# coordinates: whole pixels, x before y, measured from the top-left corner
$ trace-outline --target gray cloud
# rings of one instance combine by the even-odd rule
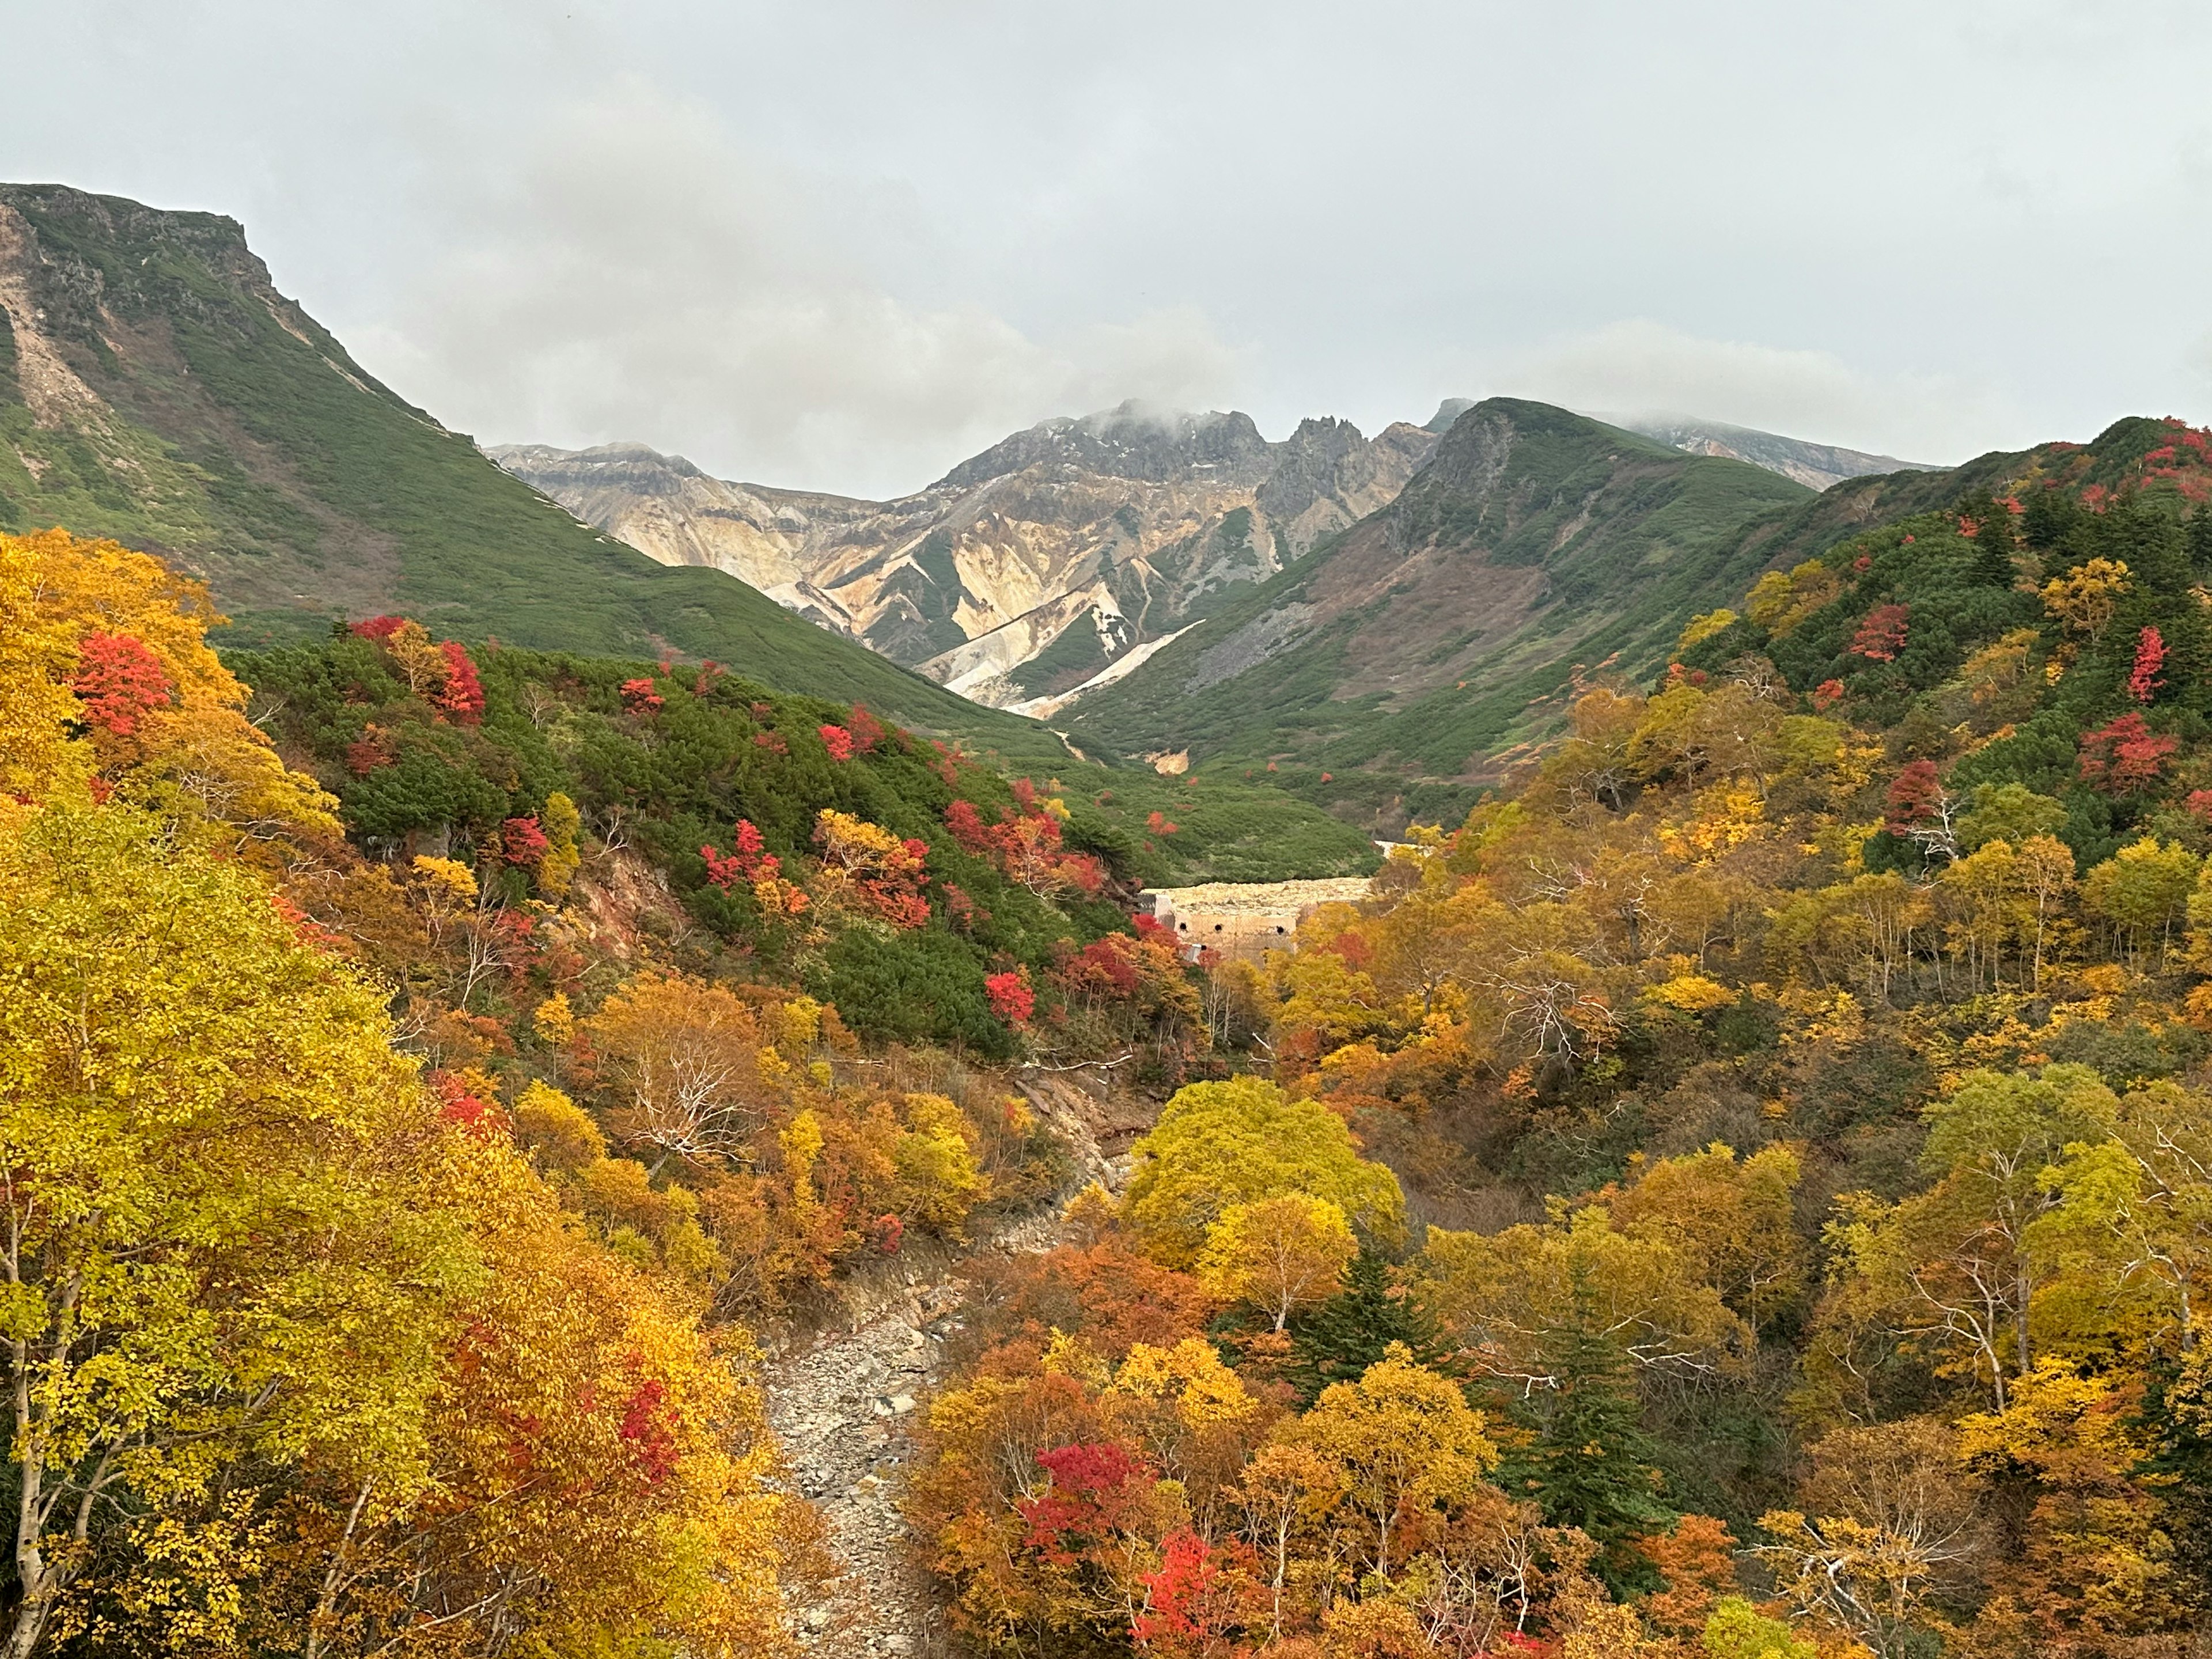
[[[738,146],[710,110],[632,78],[507,137],[510,158],[441,184],[437,252],[407,287],[394,320],[362,332],[362,359],[458,424],[492,438],[583,444],[625,434],[763,481],[890,493],[927,483],[947,454],[978,449],[1042,413],[1138,397],[1182,406],[1233,393],[1236,362],[1192,307],[1167,307],[1035,338],[976,304],[915,305],[889,290],[868,270],[853,228],[872,207],[861,189]]]
[[[1135,398],[1248,409],[1273,433],[1306,414],[1423,419],[1440,396],[1507,391],[1589,407],[1655,405],[1932,460],[2096,429],[2123,412],[2212,414],[2189,295],[2212,256],[2212,12],[2160,16],[2155,40],[2059,0],[1869,1],[1844,13],[1719,0],[1665,8],[1604,0],[1567,12],[1492,0],[1131,0],[1112,9],[1020,0],[394,0],[368,9],[325,0],[0,0],[16,76],[0,112],[4,170],[239,216],[283,283],[404,392],[488,439],[653,441],[729,475],[874,493],[915,487],[1012,426]]]
[[[1941,375],[1865,374],[1829,352],[1701,338],[1646,318],[1616,322],[1534,352],[1500,372],[1498,389],[1546,398],[1580,409],[1622,412],[1687,412],[1753,428],[1817,434],[1820,440],[1854,447],[1895,446],[1906,459],[1950,453],[1961,427],[1971,423],[1993,432],[2019,428],[2020,416],[1985,388]]]

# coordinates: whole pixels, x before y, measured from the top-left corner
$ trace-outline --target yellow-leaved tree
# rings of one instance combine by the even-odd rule
[[[683,1651],[721,1658],[781,1651],[780,1580],[807,1543],[802,1509],[780,1494],[744,1331],[702,1334],[666,1281],[627,1264],[568,1216],[513,1142],[489,1077],[468,1073],[424,1089],[415,1060],[396,1051],[382,994],[339,961],[257,870],[258,848],[306,848],[337,829],[313,782],[287,770],[241,714],[244,693],[205,647],[203,599],[145,556],[55,533],[0,539],[0,1351],[13,1411],[14,1576],[0,1595],[0,1652],[356,1655]],[[549,1089],[525,1097],[535,1140],[562,1131],[587,1155],[605,1144]]]
[[[1428,1540],[1445,1515],[1473,1498],[1500,1459],[1480,1413],[1469,1407],[1458,1384],[1413,1362],[1406,1345],[1392,1343],[1383,1360],[1370,1367],[1357,1382],[1332,1383],[1296,1426],[1293,1438],[1318,1455],[1329,1469],[1340,1494],[1339,1523],[1346,1531],[1348,1553],[1362,1571],[1388,1580],[1394,1562]]]
[[[1208,1230],[1206,1244],[1195,1269],[1207,1289],[1224,1301],[1248,1303],[1270,1317],[1274,1332],[1282,1333],[1293,1310],[1324,1300],[1337,1291],[1344,1272],[1357,1254],[1358,1244],[1340,1204],[1291,1192],[1255,1203],[1231,1206]]]
[[[199,584],[175,574],[151,556],[54,530],[27,537],[0,537],[0,678],[6,684],[0,717],[0,787],[25,798],[45,793],[46,783],[88,780],[100,799],[114,797],[156,808],[198,838],[243,852],[280,837],[337,838],[335,803],[309,778],[284,766],[268,739],[243,714],[248,693],[204,642],[206,629],[219,621]],[[68,742],[65,727],[74,720],[88,735],[84,743]]]
[[[447,1133],[407,1061],[392,1051],[378,995],[294,936],[263,886],[241,867],[177,849],[155,819],[122,808],[52,805],[0,837],[0,1201],[5,1204],[0,1349],[12,1382],[16,1571],[5,1652],[26,1659],[58,1615],[64,1629],[95,1618],[98,1599],[74,1600],[71,1588],[107,1562],[210,1545],[181,1607],[210,1647],[225,1641],[222,1577],[241,1571],[248,1516],[207,1503],[228,1468],[343,1469],[398,1497],[420,1492],[428,1474],[428,1404],[439,1387],[454,1304],[483,1280],[464,1217],[445,1194]]]
[[[1155,1127],[1133,1148],[1135,1169],[1128,1190],[1128,1218],[1158,1261],[1182,1268],[1196,1261],[1207,1230],[1230,1206],[1296,1193],[1333,1202],[1351,1224],[1389,1243],[1402,1232],[1404,1200],[1395,1176],[1384,1166],[1362,1159],[1343,1121],[1318,1101],[1293,1099],[1273,1082],[1246,1078],[1186,1085],[1171,1098]]]

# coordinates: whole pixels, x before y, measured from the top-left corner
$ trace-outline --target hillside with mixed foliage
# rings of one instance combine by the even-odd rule
[[[1082,1193],[1042,1254],[972,1255],[945,1384],[925,1405],[903,1514],[967,1651],[1342,1657],[2181,1655],[2212,1621],[2201,1496],[2212,1461],[2212,1385],[2197,1293],[2212,1261],[2211,434],[2142,420],[1939,480],[1880,481],[1790,527],[1814,544],[1686,622],[1653,677],[1584,690],[1568,732],[1452,829],[1414,829],[1362,904],[1325,907],[1264,962],[1197,962],[1122,908],[1193,832],[1159,808],[999,772],[855,707],[778,695],[712,668],[469,646],[392,614],[224,665],[205,646],[205,599],[145,556],[55,533],[0,543],[0,965],[19,1517],[7,1613],[26,1651],[775,1653],[823,1560],[764,1427],[749,1334],[925,1238],[951,1249],[1070,1185],[1070,1148],[1038,1120],[1013,1066],[1093,1067],[1161,1108],[1120,1189]]]
[[[1265,1044],[1273,1078],[1187,1086],[1138,1147],[1127,1192],[1078,1206],[1079,1237],[992,1288],[962,1384],[939,1399],[908,1508],[969,1638],[988,1650],[1313,1655],[2118,1656],[2196,1652],[2212,1627],[2212,1560],[2203,1549],[2212,1395],[2201,1294],[2212,1260],[2212,432],[2148,419],[1980,465],[1975,488],[1840,537],[1690,623],[1653,683],[1585,691],[1565,737],[1454,830],[1416,831],[1364,903],[1317,913],[1291,952],[1218,970],[1228,1041]]]
[[[1016,1040],[986,988],[1011,975],[1058,1006],[1050,988],[1066,956],[1127,933],[1138,888],[1238,872],[1242,859],[1291,857],[1355,866],[1372,856],[1350,831],[1311,811],[1290,823],[1258,792],[1182,787],[1146,773],[1109,773],[1070,762],[1064,775],[1008,780],[957,749],[881,722],[866,708],[783,696],[710,665],[695,668],[435,642],[418,623],[387,617],[343,628],[319,644],[231,655],[229,666],[254,688],[254,713],[290,761],[330,790],[352,843],[374,861],[403,870],[422,860],[472,868],[481,904],[559,899],[586,854],[616,860],[663,895],[672,920],[654,945],[688,969],[714,977],[771,975],[808,987],[868,1041],[955,1042],[987,1059],[1008,1057]]]
[[[400,883],[349,852],[331,798],[283,763],[242,712],[247,692],[204,646],[204,599],[146,556],[56,535],[0,538],[0,1120],[9,1176],[4,1194],[13,1530],[3,1604],[15,1653],[484,1653],[523,1645],[558,1652],[672,1640],[701,1654],[777,1651],[782,1589],[811,1571],[814,1527],[782,1486],[742,1325],[703,1320],[702,1270],[719,1259],[682,1199],[608,1158],[582,1110],[548,1087],[515,1095],[452,1042],[427,1066],[422,1041],[466,956],[468,871],[441,860]],[[343,937],[313,921],[293,897],[351,892],[356,932]],[[447,1015],[485,1052],[514,1049],[462,1000]]]
[[[1177,776],[971,746],[787,655],[772,676],[619,626],[539,646],[459,598],[406,606],[409,560],[369,605],[216,654],[210,593],[163,559],[246,560],[247,501],[276,535],[307,459],[154,554],[58,530],[0,535],[0,1354],[10,1382],[12,1538],[0,1605],[14,1654],[735,1659],[836,1649],[823,1515],[769,1426],[760,1357],[889,1289],[942,1385],[831,1431],[888,1447],[908,1550],[938,1589],[945,1653],[1277,1659],[2182,1659],[2212,1643],[2212,1365],[2201,1294],[2212,1276],[2212,433],[2172,418],[1805,495],[1723,459],[1684,457],[1536,404],[1470,410],[1399,500],[1157,658],[1220,690],[1209,769]],[[9,191],[0,255],[15,459],[70,514],[199,511],[220,471],[139,416],[260,350],[251,260],[209,288],[230,229]],[[1265,785],[1276,774],[1353,813],[1454,801],[1450,817],[1409,826],[1361,902],[1322,906],[1259,960],[1196,957],[1132,908],[1145,884],[1374,863],[1358,833]],[[73,213],[151,239],[132,272],[69,238]],[[1121,708],[1134,744],[1171,710],[1146,667]],[[1135,1139],[1123,1164],[1064,1110],[1075,1097]],[[448,440],[319,354],[356,396]],[[305,543],[267,540],[269,570],[307,569]]]
[[[1393,502],[1231,603],[1115,684],[1086,695],[1067,714],[1079,739],[1119,752],[1184,750],[1212,765],[1287,764],[1307,796],[1394,824],[1474,799],[1469,781],[1491,772],[1490,755],[1519,737],[1542,735],[1584,678],[1650,672],[1688,617],[1737,593],[1771,556],[1785,509],[1812,499],[1803,487],[1744,461],[1691,454],[1544,404],[1492,398],[1458,416],[1426,465]]]

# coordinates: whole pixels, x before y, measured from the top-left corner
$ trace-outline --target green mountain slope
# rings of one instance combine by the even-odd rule
[[[709,659],[779,694],[867,707],[919,732],[960,739],[1009,770],[1053,778],[1131,826],[1132,865],[1144,878],[1264,880],[1365,870],[1376,856],[1360,832],[1271,788],[1168,781],[1142,768],[1086,766],[1039,723],[976,704],[794,614],[721,571],[664,566],[580,523],[365,373],[331,333],[277,291],[235,222],[212,215],[167,212],[59,186],[0,185],[0,532],[60,527],[140,547],[207,580],[231,623],[222,641],[228,653],[325,641],[333,619],[404,613],[444,636],[606,659]],[[1145,852],[1143,826],[1154,811],[1182,829]]]
[[[1407,792],[1455,793],[1486,772],[1498,748],[1549,728],[1582,675],[1647,673],[1658,664],[1689,617],[1733,599],[1771,557],[1792,511],[1815,499],[1802,486],[1740,460],[1692,455],[1546,404],[1492,398],[1461,415],[1429,463],[1396,500],[1200,625],[1118,683],[1087,696],[1072,710],[1076,735],[1125,752],[1190,748],[1201,761],[1297,763],[1300,776],[1325,769],[1342,774],[1323,796],[1340,806]]]
[[[712,570],[669,569],[578,523],[361,369],[337,339],[276,289],[235,222],[209,214],[166,212],[56,185],[0,185],[0,530],[64,527],[151,550],[208,580],[239,644],[279,642],[325,632],[331,617],[405,611],[446,635],[599,654],[709,657],[775,687],[871,705],[921,730],[962,735],[1025,761],[1066,756],[1058,742],[1036,724],[980,708],[787,612],[754,590]]]

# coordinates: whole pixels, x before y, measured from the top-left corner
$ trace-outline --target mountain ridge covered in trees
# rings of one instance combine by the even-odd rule
[[[1202,669],[1199,659],[1223,641],[1200,630],[1069,712],[1073,732],[1106,748],[1188,747],[1198,771],[1261,776],[1336,812],[1394,829],[1409,817],[1457,817],[1530,745],[1552,741],[1564,727],[1571,702],[1589,684],[1640,679],[1665,664],[1676,630],[1701,608],[1731,605],[1765,568],[1796,566],[1866,529],[2007,487],[2007,480],[2067,469],[2108,493],[2138,483],[2143,458],[2168,443],[2161,422],[2130,416],[2090,441],[1990,453],[1954,467],[1848,479],[1816,495],[1735,501],[1722,490],[1698,519],[1692,557],[1651,514],[1668,498],[1651,489],[1651,441],[1546,406],[1496,399],[1483,434],[1480,407],[1462,416],[1470,429],[1439,456],[1397,501],[1254,593],[1222,622],[1252,635],[1255,649]],[[1437,603],[1431,566],[1471,560],[1490,609],[1472,614]],[[1386,661],[1406,656],[1412,639],[1427,653],[1383,685],[1350,641],[1387,633]],[[1437,646],[1471,629],[1492,634],[1478,663],[1438,677]],[[1342,591],[1315,609],[1308,587]],[[1417,606],[1435,620],[1404,623]]]

